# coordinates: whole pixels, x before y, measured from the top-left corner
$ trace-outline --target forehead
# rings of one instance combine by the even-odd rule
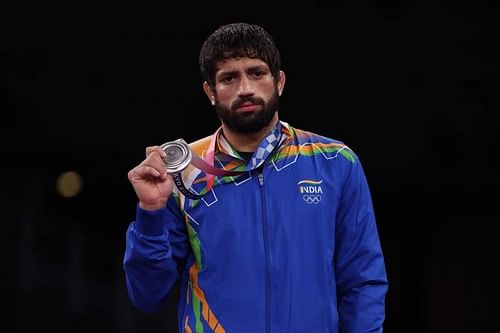
[[[221,72],[244,71],[252,68],[256,68],[261,67],[267,69],[269,69],[268,65],[263,61],[259,59],[255,58],[243,57],[237,58],[230,58],[222,60],[217,62],[216,67],[216,74],[219,74]]]

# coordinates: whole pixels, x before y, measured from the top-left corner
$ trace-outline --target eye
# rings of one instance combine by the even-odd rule
[[[253,68],[248,72],[251,77],[256,80],[259,80],[270,74],[270,72],[264,68]]]
[[[227,83],[229,83],[233,81],[234,80],[234,76],[232,75],[228,75],[224,76],[220,78],[220,82]]]

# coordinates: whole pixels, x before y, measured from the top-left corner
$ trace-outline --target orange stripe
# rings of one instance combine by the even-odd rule
[[[202,182],[206,182],[207,180],[207,178],[205,177],[200,177],[196,179],[193,182],[193,184],[197,184]]]
[[[237,167],[241,165],[241,162],[238,160],[237,160],[229,162],[226,166],[225,164],[225,169],[228,170],[232,170]]]
[[[225,331],[221,326],[217,326],[215,329],[215,333],[225,333]]]
[[[287,155],[295,155],[299,153],[299,151],[301,151],[305,153],[309,153],[313,151],[314,150],[314,146],[318,146],[322,148],[331,147],[335,147],[340,148],[345,146],[344,144],[332,143],[327,144],[319,143],[315,143],[314,145],[298,146],[297,145],[288,147]]]
[[[206,322],[208,322],[209,327],[217,333],[225,333],[224,328],[220,324],[214,313],[211,310],[206,299],[203,291],[199,288],[198,281],[198,267],[193,263],[189,271],[192,283],[193,291],[196,295],[202,305],[202,315]]]
[[[202,303],[207,303],[203,291],[199,288],[198,283],[198,266],[197,268],[196,264],[193,264],[190,269],[190,276],[193,283],[193,288],[195,293]]]
[[[192,333],[192,331],[188,324],[189,316],[186,316],[185,321],[184,330],[185,328],[186,333]]]
[[[207,305],[206,307],[204,303],[202,306],[202,314],[204,319],[208,321],[208,317],[209,309]]]
[[[208,322],[210,327],[213,328],[217,325],[217,321],[215,317],[215,316],[211,310],[209,310],[209,315]]]

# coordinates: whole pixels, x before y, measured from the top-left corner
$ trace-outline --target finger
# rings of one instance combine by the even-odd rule
[[[143,165],[147,165],[156,168],[159,172],[165,171],[165,163],[158,152],[154,150],[147,157],[141,164]]]
[[[158,171],[156,168],[146,165],[139,165],[133,169],[129,172],[128,177],[130,181],[141,180],[147,178],[162,178],[163,180],[162,172]]]
[[[151,146],[146,148],[146,157],[148,157],[151,153],[156,152],[160,155],[161,159],[162,158],[166,157],[166,154],[160,146]]]

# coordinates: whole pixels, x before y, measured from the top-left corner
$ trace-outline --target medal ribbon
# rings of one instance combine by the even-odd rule
[[[205,158],[202,158],[192,151],[192,158],[190,163],[197,168],[205,172],[207,185],[205,193],[208,193],[211,189],[214,182],[215,176],[230,176],[239,175],[254,170],[264,163],[264,162],[280,145],[283,140],[281,129],[281,124],[278,120],[278,123],[273,130],[262,142],[254,154],[244,170],[228,170],[215,167],[215,158],[216,144],[218,139],[222,133],[222,126],[218,128],[212,136]],[[191,199],[200,199],[204,194],[196,194],[189,190],[183,183],[181,172],[177,172],[172,175],[177,188],[187,197]]]

